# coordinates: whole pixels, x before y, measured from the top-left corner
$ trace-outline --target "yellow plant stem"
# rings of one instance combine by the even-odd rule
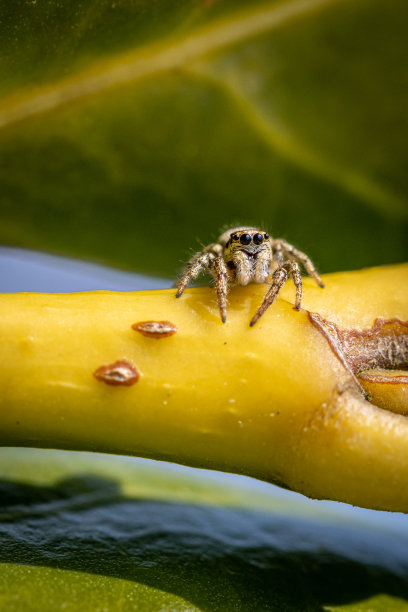
[[[265,292],[265,285],[232,288],[226,325],[220,321],[214,288],[188,289],[183,297],[176,301],[173,289],[129,293],[93,292],[70,294],[4,294],[0,296],[0,444],[4,446],[29,446],[120,453],[245,474],[282,485],[312,497],[339,500],[366,507],[408,512],[408,421],[406,417],[408,386],[403,372],[398,382],[370,382],[370,395],[383,403],[380,408],[365,399],[351,374],[320,330],[310,321],[309,310],[342,329],[361,331],[372,328],[376,319],[408,321],[408,264],[325,276],[326,289],[321,290],[306,279],[302,311],[293,310],[294,287],[288,282],[280,297],[252,329],[248,325]],[[128,368],[132,384],[109,384],[104,367],[119,363],[115,369]],[[148,321],[166,322],[162,335],[156,328],[131,326]],[[166,332],[169,322],[175,329]]]

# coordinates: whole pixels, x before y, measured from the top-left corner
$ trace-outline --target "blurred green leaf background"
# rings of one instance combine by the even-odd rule
[[[223,227],[244,223],[262,226],[275,236],[284,237],[309,254],[323,272],[403,261],[408,257],[407,154],[408,63],[406,39],[408,4],[403,0],[291,0],[265,2],[237,0],[8,0],[0,4],[0,243],[90,260],[162,277],[174,277],[191,252],[216,239]],[[255,481],[122,458],[38,450],[0,449],[0,609],[15,612],[147,610],[230,611],[391,611],[408,609],[408,518],[312,501]]]
[[[406,29],[408,10],[405,0],[294,0],[267,2],[226,0],[38,1],[3,1],[0,11],[2,29],[0,62],[1,242],[101,261],[120,267],[172,277],[192,251],[216,239],[222,227],[238,223],[259,224],[310,253],[322,272],[402,261],[407,257],[408,218],[406,156],[408,91]]]

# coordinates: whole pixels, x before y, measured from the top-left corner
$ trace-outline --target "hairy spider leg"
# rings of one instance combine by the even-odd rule
[[[298,264],[293,261],[288,261],[274,272],[271,286],[264,298],[263,302],[251,320],[250,325],[252,327],[272,304],[275,300],[281,288],[291,274],[296,288],[295,310],[299,310],[301,306],[302,290],[302,282]]]
[[[308,256],[304,253],[296,248],[286,241],[282,239],[276,239],[274,243],[274,250],[279,249],[289,254],[301,263],[305,268],[308,274],[313,277],[317,284],[322,288],[325,286],[316,269],[314,265]]]
[[[228,271],[227,266],[222,256],[218,256],[211,262],[212,270],[213,274],[216,280],[216,289],[217,293],[218,305],[221,317],[222,322],[225,323],[227,316],[227,304],[228,282]]]
[[[178,298],[182,296],[188,284],[198,276],[203,269],[208,266],[210,262],[215,256],[209,252],[203,253],[198,253],[192,257],[185,267],[177,284],[177,290],[176,297]]]
[[[283,250],[282,241],[278,239],[279,240],[274,240],[272,250],[273,250],[273,254],[275,258],[279,268],[283,265],[284,261],[283,260]]]

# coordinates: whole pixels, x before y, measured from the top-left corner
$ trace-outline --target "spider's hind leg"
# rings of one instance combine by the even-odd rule
[[[309,276],[311,276],[322,289],[325,286],[316,268],[310,258],[303,252],[297,249],[292,245],[286,241],[282,239],[275,239],[276,248],[275,246],[276,251],[284,252],[286,254],[292,257],[302,264],[306,270]]]

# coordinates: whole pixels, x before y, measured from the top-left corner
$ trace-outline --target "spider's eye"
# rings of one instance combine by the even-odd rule
[[[268,234],[264,234],[264,239],[267,240],[269,239],[269,235]]]
[[[237,234],[231,234],[231,240],[236,241],[240,238],[239,237]]]
[[[246,245],[250,244],[251,240],[251,236],[248,234],[242,234],[240,238],[240,242],[241,244]]]
[[[253,240],[254,244],[259,245],[262,243],[264,238],[262,234],[258,233],[253,236]]]

